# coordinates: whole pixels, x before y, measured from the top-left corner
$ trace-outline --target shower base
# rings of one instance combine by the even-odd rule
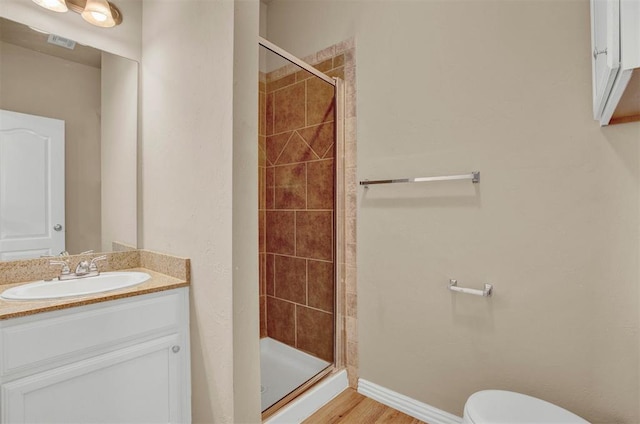
[[[261,409],[264,411],[285,396],[323,370],[331,364],[315,357],[270,338],[262,338],[260,342],[261,374]]]

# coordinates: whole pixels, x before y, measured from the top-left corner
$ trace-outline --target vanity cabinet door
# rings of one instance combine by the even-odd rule
[[[593,105],[594,119],[600,120],[612,90],[613,84],[620,67],[620,0],[591,0],[592,65]]]
[[[184,338],[176,333],[27,377],[3,384],[1,388],[1,415],[3,424],[33,423],[181,423],[189,421],[188,389],[184,374],[188,367],[188,349],[183,348]]]

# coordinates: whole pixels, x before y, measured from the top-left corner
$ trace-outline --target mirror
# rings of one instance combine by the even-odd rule
[[[38,257],[46,254],[57,255],[64,251],[74,254],[89,250],[100,251],[124,250],[137,247],[137,147],[138,63],[55,35],[42,32],[0,17],[0,136],[0,261]],[[32,141],[32,150],[23,150],[30,132],[25,130],[20,136],[15,128],[32,128],[22,124],[23,118],[30,125],[34,122],[63,122],[63,148],[57,157],[52,144]],[[44,240],[57,238],[62,244],[54,242],[52,247],[34,246]],[[52,212],[56,203],[62,205],[62,217]],[[59,183],[53,176],[55,167],[59,167]]]

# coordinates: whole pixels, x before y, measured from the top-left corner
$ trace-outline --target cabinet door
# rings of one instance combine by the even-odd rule
[[[591,22],[592,44],[593,110],[595,119],[600,120],[620,66],[620,0],[591,0]]]
[[[182,339],[179,334],[173,334],[62,367],[3,384],[1,388],[1,409],[2,423],[174,423],[186,421],[182,393],[187,388],[183,387],[184,360],[188,349],[182,349],[180,345]]]

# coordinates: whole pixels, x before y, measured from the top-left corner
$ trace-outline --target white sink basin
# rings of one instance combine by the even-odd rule
[[[139,284],[151,278],[149,274],[142,272],[104,272],[97,276],[61,281],[57,280],[47,281],[42,280],[18,286],[5,290],[0,296],[2,299],[11,300],[32,300],[51,299],[86,295],[110,291],[125,288]]]

